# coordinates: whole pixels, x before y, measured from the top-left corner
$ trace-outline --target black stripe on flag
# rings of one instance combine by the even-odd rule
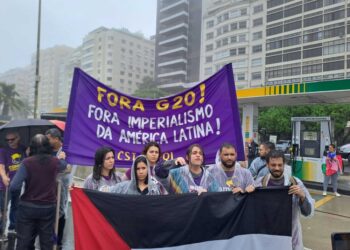
[[[90,190],[84,190],[85,194],[89,197],[91,201],[128,245],[132,248],[152,248],[177,246],[207,241],[228,239],[239,235],[258,234],[287,236],[291,237],[292,205],[292,196],[288,194],[288,187],[275,189],[259,189],[250,194],[233,194],[229,192],[213,193],[204,193],[199,196],[195,194],[189,194],[158,196],[135,196],[104,193]]]

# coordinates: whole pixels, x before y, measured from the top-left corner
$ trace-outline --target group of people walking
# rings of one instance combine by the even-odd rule
[[[87,177],[84,183],[84,188],[113,193],[139,195],[165,195],[173,193],[195,193],[199,195],[204,192],[213,192],[230,191],[236,195],[254,192],[257,187],[264,187],[289,186],[289,194],[293,196],[292,231],[292,241],[293,249],[303,249],[301,224],[299,218],[301,214],[305,216],[313,216],[314,202],[301,180],[292,176],[290,171],[286,169],[284,153],[275,149],[267,143],[259,146],[260,161],[264,161],[265,166],[260,169],[249,169],[242,167],[237,161],[237,152],[234,145],[227,143],[222,144],[218,151],[218,159],[216,163],[210,166],[205,166],[205,156],[203,148],[198,144],[193,144],[187,149],[185,157],[179,157],[175,159],[166,161],[160,161],[161,151],[160,147],[155,141],[146,144],[142,154],[135,159],[129,171],[123,174],[113,170],[115,152],[110,147],[102,147],[96,150],[93,173]]]

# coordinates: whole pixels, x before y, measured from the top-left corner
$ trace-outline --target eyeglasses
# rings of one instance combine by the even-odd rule
[[[16,140],[18,138],[15,137],[13,138],[8,138],[4,139],[8,142],[11,142]]]

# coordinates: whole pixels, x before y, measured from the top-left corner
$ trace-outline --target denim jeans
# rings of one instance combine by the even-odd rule
[[[37,205],[20,202],[18,208],[16,229],[17,233],[17,250],[28,249],[33,249],[36,236],[39,235],[40,247],[41,250],[52,250],[54,242],[54,230],[55,214],[56,208],[55,204],[51,205]]]
[[[13,230],[15,229],[16,221],[16,216],[19,200],[21,192],[21,190],[10,192],[9,193],[9,197],[11,201],[9,217],[10,224],[9,225],[9,230]]]

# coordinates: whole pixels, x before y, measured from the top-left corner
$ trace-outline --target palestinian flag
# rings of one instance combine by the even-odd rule
[[[260,189],[251,194],[235,195],[229,192],[196,194],[190,194],[155,196],[135,196],[105,193],[96,191],[75,188],[71,191],[74,223],[75,250],[116,249],[120,250],[137,249],[194,249],[198,250],[203,249],[267,249],[271,250],[292,249],[291,231],[292,201],[291,197],[288,193],[288,188],[276,189]]]

